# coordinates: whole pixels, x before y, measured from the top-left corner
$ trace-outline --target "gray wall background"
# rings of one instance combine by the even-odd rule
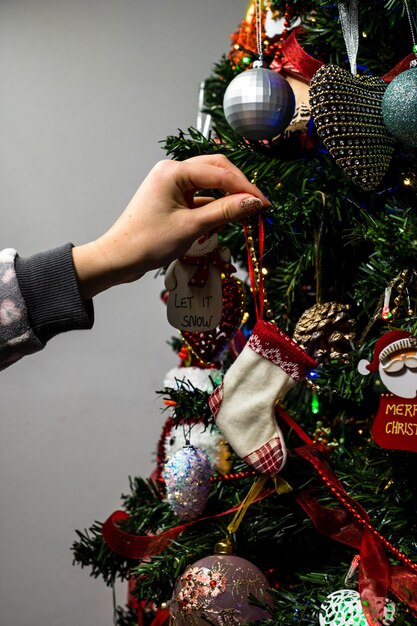
[[[0,247],[16,247],[22,256],[69,241],[80,244],[98,236],[117,218],[154,162],[166,157],[157,141],[195,124],[199,82],[210,74],[213,65],[229,48],[229,37],[243,16],[248,2],[239,0],[0,0]],[[76,528],[87,528],[95,519],[102,520],[120,505],[120,494],[128,491],[128,475],[148,476],[153,467],[153,453],[165,417],[155,390],[160,389],[165,372],[178,363],[166,342],[176,332],[168,326],[160,296],[163,279],[149,275],[136,284],[116,288],[95,298],[96,320],[95,329],[56,337],[42,353],[29,357],[0,374],[0,626],[104,626],[112,624],[112,594],[101,581],[90,578],[88,572],[72,566],[71,546]],[[118,589],[118,601],[125,603],[125,586]]]

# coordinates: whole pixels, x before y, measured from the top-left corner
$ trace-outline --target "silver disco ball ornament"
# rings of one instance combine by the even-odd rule
[[[226,90],[223,103],[225,117],[232,128],[239,134],[247,139],[256,140],[271,139],[283,132],[292,120],[295,110],[295,97],[292,89],[287,80],[275,72],[261,67],[261,61],[254,62],[254,69],[244,71],[233,79]]]
[[[412,68],[399,74],[388,86],[382,100],[382,113],[385,124],[390,132],[398,139],[405,144],[413,147],[417,147],[417,66]]]

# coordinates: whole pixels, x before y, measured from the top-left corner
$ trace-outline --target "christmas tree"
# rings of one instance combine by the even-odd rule
[[[155,450],[158,465],[152,478],[133,477],[121,511],[79,533],[73,547],[75,561],[110,586],[117,580],[130,581],[130,608],[117,608],[114,621],[121,626],[137,624],[224,624],[399,624],[409,626],[417,623],[417,532],[415,474],[417,470],[417,339],[417,200],[416,68],[408,68],[416,57],[414,3],[386,0],[329,2],[324,0],[259,0],[252,2],[232,38],[230,53],[219,61],[204,85],[203,124],[165,140],[166,155],[181,160],[200,154],[224,154],[266,193],[273,207],[243,224],[233,224],[218,234],[221,248],[230,250],[232,262],[248,270],[248,281],[239,281],[222,266],[220,318],[212,331],[184,330],[171,341],[180,362],[159,391],[169,412]],[[238,90],[236,78],[249,80],[251,70],[274,84],[255,93],[248,114],[242,93],[250,93],[250,81]],[[264,434],[269,430],[274,444],[266,455]],[[281,110],[270,105],[276,94]],[[282,80],[263,73],[268,68]]]

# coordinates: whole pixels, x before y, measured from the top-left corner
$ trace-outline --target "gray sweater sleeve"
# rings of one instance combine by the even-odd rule
[[[94,315],[92,302],[83,303],[79,290],[71,252],[72,244],[66,245],[25,258],[19,257],[14,249],[0,250],[0,369],[3,369],[26,355],[41,350],[50,339],[60,333],[70,330],[91,328],[94,322]]]

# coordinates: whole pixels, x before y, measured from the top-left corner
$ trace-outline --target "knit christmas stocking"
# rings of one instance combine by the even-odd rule
[[[316,362],[301,349],[296,342],[270,322],[259,320],[256,324],[250,338],[242,351],[226,373],[222,383],[209,397],[209,405],[218,427],[236,453],[257,472],[274,475],[282,469],[286,461],[286,447],[282,433],[276,422],[274,407],[278,400],[282,400],[290,389],[312,369],[317,366]]]

